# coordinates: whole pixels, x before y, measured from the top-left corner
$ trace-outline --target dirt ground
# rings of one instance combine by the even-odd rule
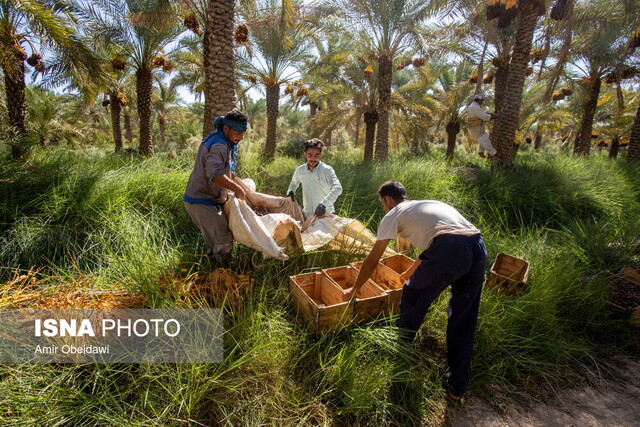
[[[469,396],[462,407],[452,408],[447,417],[446,425],[457,427],[476,426],[490,427],[517,426],[631,426],[640,426],[640,359],[631,359],[627,357],[619,357],[614,360],[619,367],[618,380],[614,382],[605,382],[597,387],[587,386],[580,388],[564,390],[557,398],[524,402],[520,400],[502,401],[499,408],[482,399]]]

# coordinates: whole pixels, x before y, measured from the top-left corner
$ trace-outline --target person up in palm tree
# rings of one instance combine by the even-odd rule
[[[478,142],[478,155],[481,157],[485,157],[485,150],[492,157],[498,152],[492,145],[488,134],[486,131],[486,122],[497,117],[497,114],[493,113],[487,113],[483,111],[482,107],[485,97],[483,93],[479,93],[474,96],[474,100],[469,106],[467,110],[467,119],[469,134],[469,136],[477,140]]]

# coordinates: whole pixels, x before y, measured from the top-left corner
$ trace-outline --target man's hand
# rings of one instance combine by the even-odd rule
[[[326,206],[322,204],[319,204],[316,208],[314,214],[316,217],[320,217],[324,215],[326,212]]]
[[[352,287],[345,289],[342,291],[343,295],[343,301],[347,301],[351,300],[354,295],[354,288]]]
[[[287,196],[290,197],[293,202],[297,202],[294,191],[290,191]]]
[[[410,278],[413,272],[412,270],[410,270],[403,272],[400,276],[400,278],[402,283],[406,283]]]
[[[499,117],[499,114],[495,113],[490,113],[491,117],[490,116],[490,120],[495,119]]]
[[[238,186],[238,187],[234,192],[236,197],[241,200],[246,200],[246,193],[242,187]]]

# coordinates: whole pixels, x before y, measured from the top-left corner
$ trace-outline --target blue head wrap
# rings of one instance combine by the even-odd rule
[[[223,125],[227,125],[230,128],[238,132],[242,132],[242,133],[246,132],[247,128],[247,121],[236,121],[229,119],[227,119],[223,116],[218,116],[214,121],[214,127],[218,130],[222,130]]]

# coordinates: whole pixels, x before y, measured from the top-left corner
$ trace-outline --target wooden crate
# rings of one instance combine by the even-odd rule
[[[636,266],[626,266],[622,268],[619,274],[622,277],[626,280],[636,284],[636,285],[640,285],[640,267]]]
[[[619,278],[617,283],[614,283],[614,286],[623,286],[627,288],[627,292],[626,299],[629,301],[621,307],[614,302],[614,306],[623,311],[630,313],[630,322],[636,326],[640,326],[640,306],[638,306],[638,296],[640,293],[640,267],[634,266],[624,266],[617,276]]]
[[[530,265],[528,261],[502,253],[498,253],[489,273],[487,280],[487,287],[490,288],[498,287],[505,293],[512,296],[521,294],[525,290],[529,275]]]
[[[400,274],[382,263],[378,263],[377,267],[372,274],[371,280],[384,290],[387,294],[389,298],[389,304],[386,314],[400,314],[400,304],[402,289],[404,282],[401,278]],[[363,263],[361,260],[360,262],[352,263],[353,268],[360,270]]]
[[[359,289],[353,301],[354,309],[354,319],[358,322],[363,322],[372,320],[380,315],[389,312],[388,305],[389,298],[387,293],[370,279]],[[346,289],[352,287],[357,278],[359,271],[351,266],[339,267],[321,270],[323,275],[336,283],[342,289]]]
[[[402,254],[397,254],[380,260],[380,263],[388,267],[394,271],[400,274],[404,273],[406,271],[414,264],[414,260]]]
[[[290,276],[289,286],[291,293],[291,300],[298,313],[308,322],[317,333],[322,333],[337,330],[352,322],[354,317],[354,305],[343,301],[341,288],[337,286],[335,282],[320,272]]]

